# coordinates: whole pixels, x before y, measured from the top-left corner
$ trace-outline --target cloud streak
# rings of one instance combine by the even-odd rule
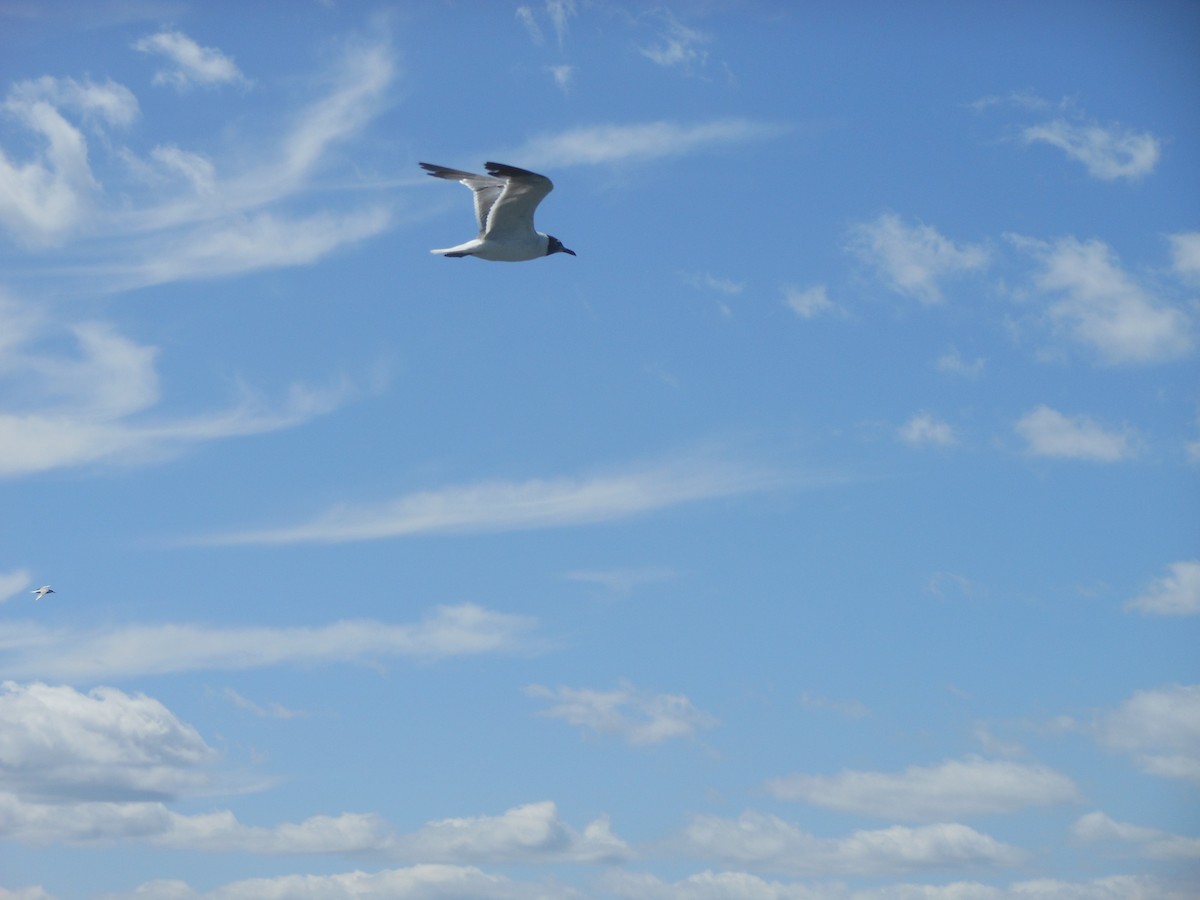
[[[1160,141],[1149,132],[1138,132],[1119,126],[1104,126],[1069,121],[1061,117],[1026,128],[1021,133],[1026,144],[1046,143],[1063,151],[1072,159],[1083,164],[1090,176],[1107,181],[1122,179],[1136,181],[1152,172],[1160,158]]]
[[[631,684],[623,682],[613,691],[602,691],[561,687],[553,689],[533,684],[525,689],[527,696],[550,701],[552,705],[540,715],[559,719],[597,734],[618,736],[635,747],[658,744],[673,738],[693,736],[697,730],[715,727],[718,723],[715,717],[695,707],[687,697],[681,695],[655,694],[637,689]]]
[[[14,677],[54,679],[70,682],[122,679],[202,670],[233,671],[279,666],[348,663],[367,664],[390,658],[430,661],[452,657],[527,651],[535,647],[531,634],[536,622],[530,617],[493,611],[474,604],[438,607],[421,621],[411,624],[395,624],[370,620],[345,620],[312,627],[216,626],[171,623],[127,626],[97,630],[49,629],[33,625],[11,627],[0,648],[4,671]]]
[[[833,776],[798,774],[772,780],[767,783],[767,791],[778,799],[804,802],[835,810],[909,821],[947,821],[966,816],[1015,812],[1024,808],[1078,802],[1080,792],[1069,778],[1044,766],[969,757],[962,760],[949,760],[933,766],[913,766],[899,773],[890,773],[848,770]]]
[[[580,478],[535,479],[524,481],[492,481],[412,493],[383,504],[339,506],[301,525],[222,534],[191,541],[202,544],[266,544],[333,543],[403,537],[425,534],[451,534],[501,532],[593,524],[636,516],[683,504],[795,486],[797,479],[770,469],[705,459],[687,458],[625,471]]]
[[[185,34],[175,31],[164,31],[139,39],[133,46],[140,52],[162,56],[173,64],[173,68],[161,70],[154,75],[154,83],[160,85],[171,85],[182,91],[198,85],[207,87],[233,83],[248,83],[246,79],[232,59],[216,48],[203,47]]]
[[[9,395],[29,406],[0,407],[0,478],[99,463],[126,465],[156,460],[197,443],[235,436],[245,436],[293,427],[334,410],[352,393],[345,382],[320,389],[295,385],[282,403],[272,404],[248,390],[234,406],[197,416],[153,420],[147,417],[161,399],[155,348],[134,342],[105,322],[80,322],[66,327],[53,325],[31,306],[19,303],[0,292],[0,328],[8,332],[0,341],[0,381],[17,389]],[[74,355],[46,352],[42,348],[65,330],[77,347]]]
[[[741,143],[778,137],[789,130],[786,126],[738,118],[729,118],[691,125],[662,120],[648,123],[628,125],[606,124],[578,128],[534,138],[514,153],[514,157],[529,160],[529,165],[562,168],[579,165],[599,165],[629,160],[642,161],[685,155],[706,147]]]
[[[708,815],[695,817],[682,834],[672,842],[681,852],[728,865],[748,866],[798,875],[848,875],[864,877],[950,867],[991,866],[1011,866],[1021,863],[1024,853],[962,824],[937,824],[913,828],[896,826],[884,829],[858,831],[841,839],[816,837],[775,816],[747,811],[735,820]]]

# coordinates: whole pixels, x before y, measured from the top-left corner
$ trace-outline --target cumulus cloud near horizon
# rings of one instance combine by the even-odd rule
[[[1010,813],[1030,807],[1077,803],[1082,796],[1074,783],[1066,776],[1045,766],[971,756],[928,766],[913,766],[899,773],[846,770],[835,775],[795,774],[767,781],[766,790],[777,799],[809,803],[821,807],[903,821],[948,821],[967,816]]]

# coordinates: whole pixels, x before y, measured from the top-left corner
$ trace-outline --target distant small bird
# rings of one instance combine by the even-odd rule
[[[43,586],[31,592],[35,595],[34,599],[36,601],[41,599],[48,594],[56,592],[48,585],[43,585]]]
[[[553,188],[552,182],[544,176],[521,168],[493,162],[485,162],[488,175],[480,175],[426,163],[419,163],[431,176],[460,182],[474,191],[475,211],[480,231],[477,238],[451,248],[431,250],[435,254],[456,258],[471,256],[493,261],[523,261],[559,253],[576,254],[555,237],[536,231],[533,224],[534,212],[539,203]]]

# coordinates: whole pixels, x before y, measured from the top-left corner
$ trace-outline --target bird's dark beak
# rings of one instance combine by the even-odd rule
[[[560,252],[566,253],[574,256],[578,255],[573,251],[565,247],[561,247]]]

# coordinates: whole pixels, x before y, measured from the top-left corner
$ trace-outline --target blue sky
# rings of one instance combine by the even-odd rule
[[[622,898],[626,900],[1185,898],[1200,874],[1200,562],[1198,528],[1200,293],[1200,12],[1186,2],[915,3],[529,2],[361,3],[3,2],[0,20],[0,898]],[[536,221],[578,253],[511,265],[430,255],[474,235],[469,193],[420,171],[419,160],[479,172],[487,159],[535,169],[556,182]]]

